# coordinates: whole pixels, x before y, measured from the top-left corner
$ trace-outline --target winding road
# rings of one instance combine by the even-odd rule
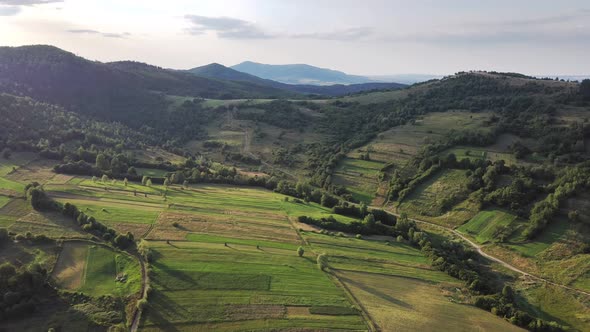
[[[557,283],[535,275],[531,274],[520,269],[512,265],[505,261],[486,253],[482,250],[482,246],[475,243],[459,232],[452,228],[444,226],[430,222],[418,219],[408,218],[408,219],[417,223],[425,224],[445,230],[450,232],[457,236],[463,240],[476,250],[480,255],[505,267],[506,268],[522,275],[522,276],[544,282],[548,284],[572,291],[588,296],[590,296],[590,292],[582,290],[565,285]],[[400,215],[389,210],[386,210],[390,213],[396,216],[396,217],[400,217]],[[383,209],[380,207],[370,207],[372,208]]]

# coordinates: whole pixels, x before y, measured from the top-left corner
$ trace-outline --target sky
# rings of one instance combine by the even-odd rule
[[[360,75],[382,75],[416,73],[441,75],[470,70],[489,70],[518,72],[531,75],[590,75],[590,0],[481,0],[411,0],[258,0],[212,1],[166,0],[0,0],[0,46],[14,46],[37,44],[50,44],[92,60],[104,61],[135,60],[167,68],[186,69],[215,62],[230,66],[247,60],[272,64],[304,63]]]

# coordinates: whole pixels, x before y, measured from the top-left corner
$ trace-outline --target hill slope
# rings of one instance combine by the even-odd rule
[[[37,45],[20,47],[0,47],[0,91],[17,95],[26,95],[42,101],[60,105],[74,111],[96,115],[112,120],[125,120],[140,113],[149,114],[156,109],[162,109],[165,103],[161,94],[224,99],[232,98],[291,97],[295,94],[267,86],[261,86],[245,82],[225,81],[195,76],[185,72],[169,70],[136,62],[127,62],[104,63],[90,61],[52,46]]]
[[[258,63],[247,61],[230,67],[236,70],[263,78],[289,84],[304,84],[323,85],[346,84],[354,84],[374,82],[373,80],[361,76],[349,75],[343,72],[339,71],[316,67],[304,64],[272,65]]]

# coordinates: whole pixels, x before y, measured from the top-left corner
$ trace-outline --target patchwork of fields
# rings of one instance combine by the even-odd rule
[[[462,331],[477,330],[518,330],[502,319],[473,307],[460,282],[431,267],[429,261],[419,250],[391,238],[388,242],[320,234],[301,227],[295,220],[302,215],[318,218],[332,216],[331,210],[314,203],[298,203],[264,189],[218,185],[198,185],[187,188],[155,186],[148,187],[135,183],[93,181],[84,177],[62,177],[46,171],[44,164],[29,158],[15,166],[3,164],[4,179],[14,179],[16,190],[37,174],[43,178],[47,193],[59,202],[76,204],[80,210],[122,233],[132,232],[136,239],[144,238],[153,252],[154,261],[150,266],[150,300],[140,323],[141,331],[172,330],[176,331],[243,330],[335,330],[364,331],[368,329],[367,318],[382,330],[402,330],[419,326],[421,330],[432,331],[443,329]],[[441,224],[454,226],[480,243],[487,244],[501,228],[519,223],[515,216],[499,210],[477,211],[463,191],[466,179],[464,170],[443,171],[417,187],[399,206],[400,210]],[[97,297],[106,294],[123,297],[138,293],[141,286],[140,265],[134,258],[100,246],[65,240],[51,275],[59,287]],[[53,238],[90,238],[60,214],[35,212],[24,199],[0,195],[0,225],[15,233],[42,233]],[[368,202],[373,200],[383,162],[360,160],[354,153],[342,161],[335,175],[336,181],[350,181],[355,197]],[[525,257],[559,254],[559,242],[568,239],[569,227],[555,221],[537,241],[529,243],[517,242],[518,232],[512,235],[506,249],[499,246],[490,249],[514,252]],[[566,260],[554,261],[542,267],[547,276],[579,288],[590,287],[584,272],[590,268],[582,256],[571,255]],[[553,304],[543,300],[543,290],[532,289],[521,293],[545,313],[547,319],[560,313]],[[315,256],[324,252],[329,258],[329,273],[318,270]],[[457,203],[441,215],[441,200],[454,196]],[[577,310],[581,304],[569,294],[562,294],[563,301]],[[568,317],[567,325],[580,327],[584,318]],[[334,215],[341,222],[352,222],[353,218]],[[297,257],[296,250],[300,245],[305,251],[304,257]],[[371,159],[380,154],[370,151]],[[116,281],[123,275],[126,282]]]

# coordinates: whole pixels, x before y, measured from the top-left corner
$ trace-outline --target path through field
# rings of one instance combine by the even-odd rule
[[[478,252],[479,254],[488,259],[498,263],[505,267],[526,277],[547,283],[548,284],[576,292],[583,295],[590,296],[590,292],[582,290],[565,285],[553,282],[544,278],[533,275],[522,270],[512,265],[505,261],[486,253],[482,250],[482,246],[475,243],[470,240],[462,234],[452,228],[426,221],[417,219],[410,218],[408,219],[418,223],[426,224],[451,232],[459,237],[466,242]],[[387,211],[391,213],[397,217],[400,217],[400,215],[389,210]],[[371,207],[374,208],[380,209],[380,207]]]

